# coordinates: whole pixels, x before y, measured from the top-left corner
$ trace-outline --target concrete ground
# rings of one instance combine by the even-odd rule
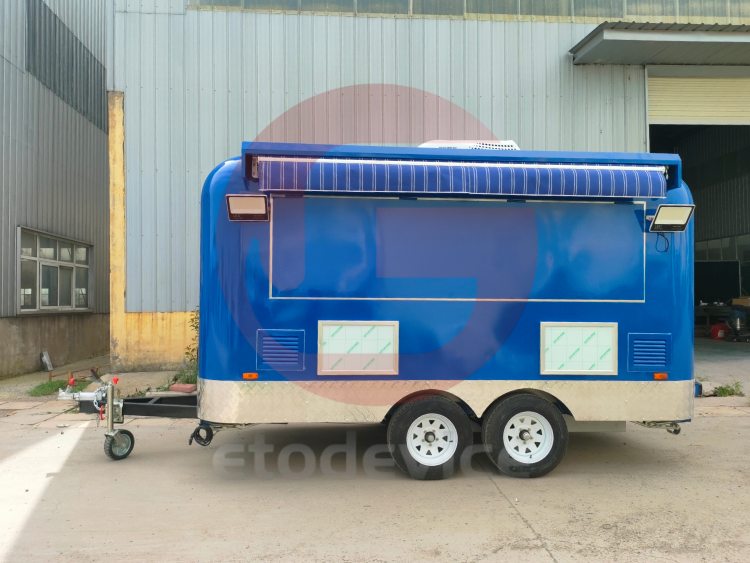
[[[474,561],[750,561],[750,488],[750,400],[746,398],[698,399],[695,419],[677,436],[628,424],[627,433],[572,434],[567,456],[555,471],[541,479],[521,480],[500,476],[480,454],[472,467],[447,481],[416,482],[397,471],[381,453],[385,438],[382,426],[262,426],[220,432],[206,449],[186,442],[195,422],[129,418],[124,426],[136,434],[135,452],[127,459],[113,463],[102,452],[103,432],[87,415],[56,412],[69,406],[63,403],[16,402],[0,404],[0,476],[0,559],[11,561],[156,561],[323,560],[368,561],[407,560]],[[344,454],[346,441],[355,455]]]
[[[709,338],[695,338],[695,378],[704,381],[709,381],[721,385],[726,385],[739,381],[746,393],[750,395],[750,343],[740,342],[730,342],[722,340],[713,340]]]
[[[242,561],[254,559],[274,561],[387,561],[396,560],[431,561],[750,561],[750,398],[744,397],[697,399],[695,419],[678,436],[629,424],[626,433],[572,434],[567,456],[556,470],[541,479],[517,480],[499,475],[482,454],[475,455],[473,464],[448,481],[414,482],[396,470],[384,452],[385,432],[381,426],[312,425],[267,425],[219,432],[210,447],[186,446],[195,421],[127,418],[124,427],[135,434],[136,447],[130,458],[114,463],[103,454],[104,430],[89,416],[71,411],[74,404],[1,393],[14,383],[0,382],[0,560],[15,561]],[[696,376],[722,384],[740,380],[750,390],[750,345],[699,340],[696,344]],[[142,389],[147,382],[160,383],[165,374],[123,374],[120,384]]]

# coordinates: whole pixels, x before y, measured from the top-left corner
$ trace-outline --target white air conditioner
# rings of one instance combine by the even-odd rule
[[[466,149],[512,150],[520,150],[516,142],[512,140],[433,140],[421,144],[420,147],[425,148],[443,148]]]

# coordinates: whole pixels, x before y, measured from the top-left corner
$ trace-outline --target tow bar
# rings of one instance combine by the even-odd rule
[[[58,391],[58,400],[78,400],[80,413],[96,414],[99,421],[106,420],[104,448],[105,454],[113,460],[120,460],[129,456],[133,449],[135,442],[133,434],[128,430],[115,428],[115,424],[122,424],[125,416],[148,416],[168,418],[197,418],[197,395],[119,398],[116,386],[119,381],[119,377],[113,377],[111,381],[104,383],[94,391],[86,392],[73,392],[75,380],[71,378],[66,389]],[[206,446],[210,444],[215,432],[212,424],[202,421],[190,436],[189,445],[195,440],[199,445]]]

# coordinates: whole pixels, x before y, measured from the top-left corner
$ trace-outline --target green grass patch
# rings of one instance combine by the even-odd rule
[[[189,322],[190,329],[193,333],[193,341],[186,347],[184,355],[184,363],[183,367],[175,376],[174,381],[179,383],[196,384],[198,375],[198,346],[199,324],[200,320],[198,308],[191,315]]]
[[[57,394],[60,389],[65,389],[67,386],[67,381],[63,380],[53,380],[41,383],[29,390],[29,395],[35,397],[45,396]],[[82,381],[77,381],[73,388],[73,392],[79,392],[86,388],[89,384],[89,382],[84,380]]]
[[[744,396],[741,383],[737,381],[733,383],[728,385],[723,385],[716,387],[714,391],[714,395],[718,397]]]

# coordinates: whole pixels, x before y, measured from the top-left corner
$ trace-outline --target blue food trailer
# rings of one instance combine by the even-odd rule
[[[416,479],[447,477],[463,462],[478,428],[484,447],[499,471],[512,476],[540,477],[555,468],[565,454],[569,431],[623,429],[626,420],[679,433],[679,423],[691,419],[693,406],[693,246],[691,193],[681,178],[681,161],[676,155],[554,152],[433,147],[339,146],[244,143],[241,156],[221,163],[208,176],[202,192],[198,415],[200,423],[190,439],[207,446],[218,428],[263,423],[386,423],[389,449],[398,466]],[[91,411],[107,417],[105,452],[113,459],[127,458],[135,442],[131,432],[113,427],[125,413],[196,417],[196,404],[173,398],[117,399],[111,382],[93,393],[60,394],[92,402]]]
[[[199,392],[198,415],[205,433],[219,426],[285,422],[386,423],[389,448],[398,466],[416,478],[431,479],[449,475],[456,467],[478,423],[488,455],[501,471],[512,476],[540,476],[552,470],[564,456],[570,429],[635,421],[679,432],[678,422],[691,419],[693,403],[693,269],[692,200],[677,155],[511,151],[507,150],[244,143],[241,157],[222,162],[207,178],[202,194]]]

